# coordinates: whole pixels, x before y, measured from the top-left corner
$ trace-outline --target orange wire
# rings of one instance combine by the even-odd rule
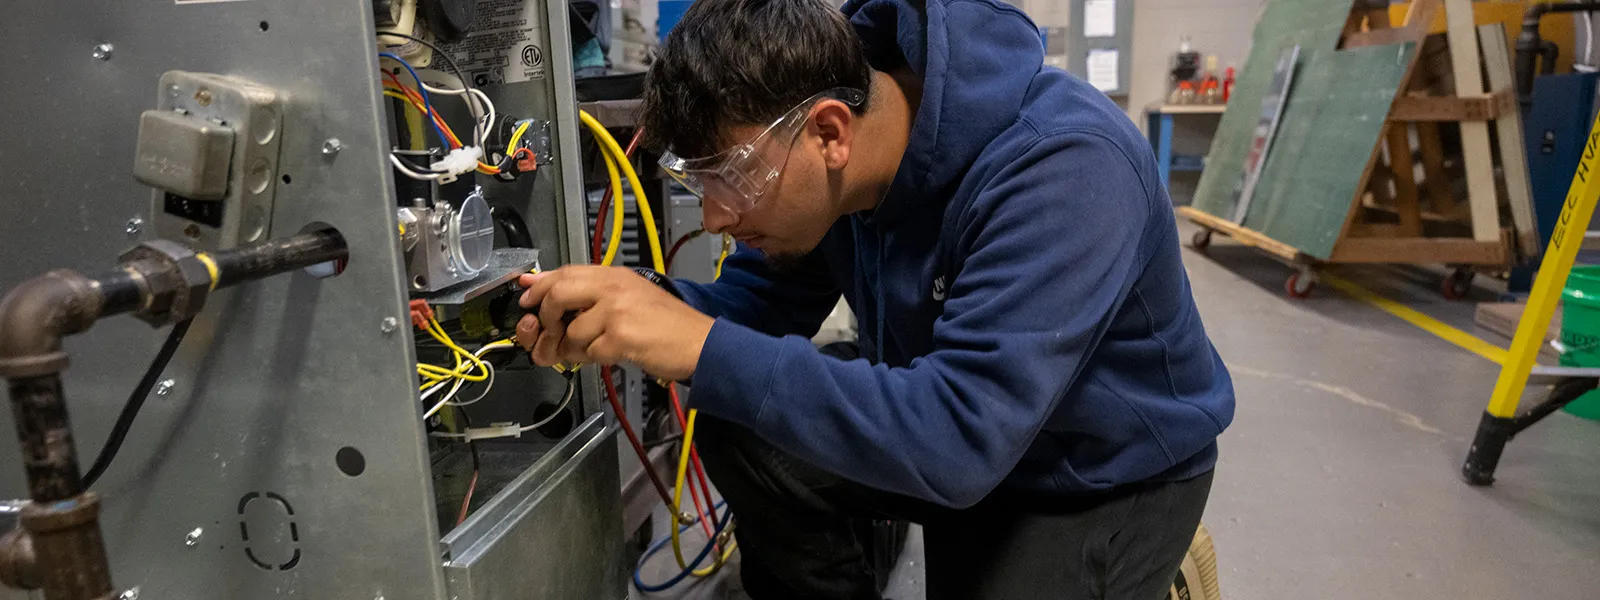
[[[383,70],[382,75],[388,80],[387,85],[392,88],[396,89],[408,97],[413,105],[420,111],[430,116],[433,120],[445,133],[447,138],[446,142],[454,149],[461,148],[463,144],[454,132],[438,113],[425,103],[419,93],[414,89],[398,80],[393,74]],[[489,174],[497,174],[501,172],[501,168],[479,161],[477,171]]]

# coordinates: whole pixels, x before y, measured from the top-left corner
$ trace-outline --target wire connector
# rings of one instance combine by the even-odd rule
[[[467,442],[483,439],[489,439],[510,437],[519,439],[523,431],[522,425],[515,422],[493,423],[488,427],[469,428],[465,432]]]
[[[481,148],[473,146],[469,146],[451,150],[440,160],[431,163],[430,167],[445,174],[438,179],[441,184],[453,183],[461,175],[473,172],[478,168],[478,164],[484,155]]]

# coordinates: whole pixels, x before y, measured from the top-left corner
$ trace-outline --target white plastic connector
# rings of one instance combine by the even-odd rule
[[[468,146],[452,150],[439,161],[433,162],[430,166],[433,170],[446,173],[437,180],[442,184],[448,184],[454,182],[458,176],[474,171],[478,166],[479,162],[484,155],[480,147]]]
[[[494,423],[487,427],[471,428],[466,429],[466,441],[472,441],[486,439],[510,437],[520,438],[522,431],[521,424],[513,422],[506,423]]]

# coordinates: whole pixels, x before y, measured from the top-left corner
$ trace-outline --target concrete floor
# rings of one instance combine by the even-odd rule
[[[1237,419],[1221,440],[1221,460],[1206,520],[1216,541],[1224,597],[1230,600],[1280,600],[1285,598],[1416,599],[1600,598],[1600,424],[1558,413],[1514,440],[1502,461],[1494,488],[1470,488],[1459,481],[1459,468],[1498,371],[1496,365],[1325,286],[1307,300],[1288,300],[1281,289],[1289,269],[1220,236],[1204,255],[1185,248],[1185,258],[1207,328],[1233,373],[1238,395]],[[1333,273],[1499,344],[1506,343],[1470,326],[1473,302],[1446,302],[1437,292],[1438,270],[1382,266],[1336,269]],[[886,596],[899,600],[922,598],[921,538],[914,537]],[[744,598],[731,568],[713,579],[652,596],[667,598]],[[658,582],[672,561],[664,554],[646,568]],[[1479,289],[1476,300],[1493,300],[1495,290]]]

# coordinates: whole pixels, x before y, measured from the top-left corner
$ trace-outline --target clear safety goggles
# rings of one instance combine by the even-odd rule
[[[867,98],[864,92],[850,88],[834,88],[815,95],[793,108],[748,142],[704,158],[685,159],[670,152],[664,153],[659,162],[664,171],[697,196],[716,202],[736,214],[748,213],[787,164],[790,148],[802,130],[812,107],[822,99],[831,98],[857,107]]]

